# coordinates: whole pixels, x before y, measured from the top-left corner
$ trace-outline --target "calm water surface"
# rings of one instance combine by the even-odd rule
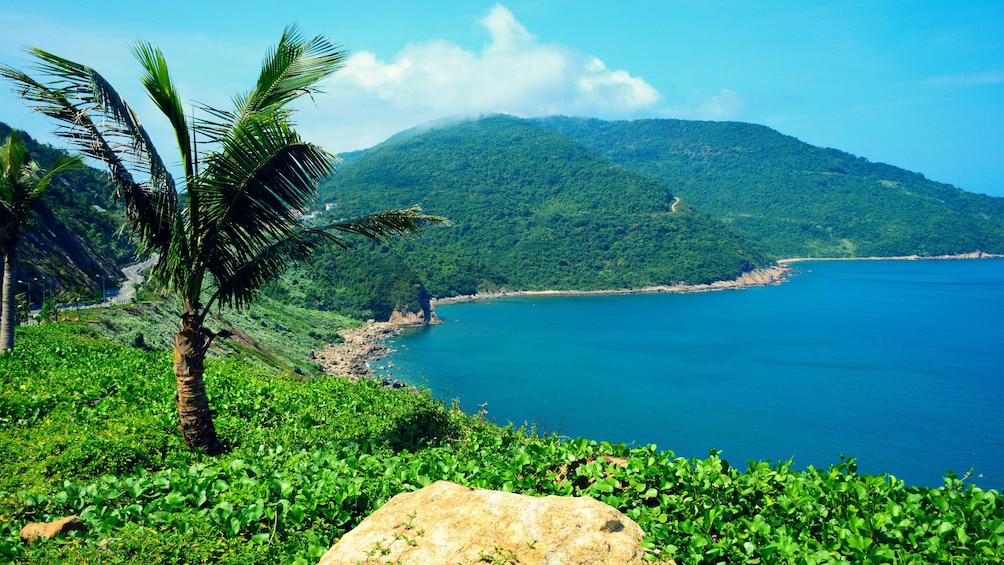
[[[392,376],[425,385],[444,398],[458,398],[468,412],[487,402],[489,417],[499,422],[536,423],[544,431],[608,441],[655,445],[683,457],[704,457],[714,448],[741,469],[748,459],[772,461],[792,459],[799,468],[837,463],[841,454],[857,458],[860,472],[888,472],[912,485],[940,486],[947,469],[963,474],[972,467],[977,486],[1000,489],[1004,484],[1004,259],[972,261],[872,261],[799,263],[791,281],[779,286],[707,293],[612,296],[512,298],[486,303],[443,305],[436,309],[446,323],[393,339]]]

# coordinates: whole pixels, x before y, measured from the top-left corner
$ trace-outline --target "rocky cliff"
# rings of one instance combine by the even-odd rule
[[[19,260],[15,274],[19,281],[26,281],[18,286],[17,293],[27,292],[29,280],[32,285],[32,304],[41,303],[43,286],[47,297],[52,293],[57,297],[68,292],[80,293],[82,299],[100,296],[102,291],[114,288],[125,276],[113,260],[100,252],[70,229],[50,209],[42,207],[38,211],[29,229],[23,234],[17,250]]]

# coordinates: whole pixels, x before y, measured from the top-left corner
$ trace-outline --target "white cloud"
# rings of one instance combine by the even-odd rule
[[[463,116],[502,112],[525,117],[557,114],[584,115],[608,118],[630,118],[642,112],[653,112],[661,99],[659,92],[642,79],[622,69],[611,70],[599,59],[560,45],[543,43],[531,33],[503,5],[496,5],[479,23],[488,31],[490,40],[480,51],[469,50],[449,41],[439,40],[408,44],[388,61],[379,60],[373,53],[362,51],[354,53],[345,68],[326,84],[327,95],[318,101],[324,108],[305,109],[300,127],[313,139],[335,150],[355,149],[372,145],[405,128],[445,116]]]
[[[658,92],[651,86],[643,80],[632,76],[624,70],[610,71],[600,59],[593,57],[585,66],[586,74],[578,79],[577,86],[579,92],[593,100],[594,104],[614,112],[624,108],[636,109],[654,106],[661,98]]]
[[[526,117],[561,114],[616,119],[644,117],[673,117],[707,119],[736,119],[743,102],[735,92],[724,90],[712,96],[692,94],[675,103],[668,102],[655,87],[626,69],[609,68],[599,54],[583,53],[562,44],[548,43],[529,31],[505,6],[497,5],[476,23],[488,33],[483,47],[471,49],[445,39],[410,43],[386,60],[364,50],[354,52],[344,68],[324,85],[325,94],[299,103],[298,126],[304,137],[337,152],[369,147],[406,128],[445,117],[506,113]],[[170,126],[152,106],[136,77],[138,66],[127,50],[138,37],[128,27],[84,28],[37,18],[11,15],[13,34],[0,34],[0,61],[20,66],[27,61],[20,52],[21,45],[42,38],[41,47],[91,64],[108,78],[139,112],[158,147],[164,147],[169,161],[174,153]],[[187,100],[227,107],[232,94],[247,89],[256,74],[264,48],[258,36],[241,43],[182,32],[163,32],[148,38],[163,49],[179,88]],[[34,125],[22,103],[4,92],[0,94],[0,109],[10,121]],[[40,132],[51,130],[50,125],[30,126]]]
[[[721,89],[718,93],[711,95],[697,91],[691,92],[686,101],[678,105],[669,106],[661,112],[661,117],[670,117],[679,119],[708,120],[716,121],[741,119],[745,104],[743,98],[735,91],[728,89]]]
[[[492,40],[490,48],[497,51],[511,51],[531,44],[536,41],[536,37],[517,21],[512,13],[502,5],[496,5],[485,18],[481,19],[480,23],[489,30]]]
[[[731,119],[738,116],[743,104],[742,100],[736,92],[728,89],[722,89],[718,95],[709,96],[705,98],[697,105],[696,112],[696,116],[702,119],[719,120]]]

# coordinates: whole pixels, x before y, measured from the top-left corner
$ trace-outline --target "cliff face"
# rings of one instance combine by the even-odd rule
[[[103,289],[114,288],[125,276],[112,259],[100,253],[71,230],[48,209],[41,206],[28,230],[24,232],[17,248],[18,260],[16,275],[20,280],[46,286],[46,296],[50,290],[57,295],[70,291],[79,291],[92,296],[99,296]],[[41,292],[33,289],[34,304],[41,301]],[[19,285],[18,292],[27,291]]]
[[[419,284],[419,311],[410,311],[407,309],[395,309],[391,314],[388,320],[389,324],[397,326],[419,326],[433,324],[442,324],[441,320],[437,315],[431,302],[431,297],[423,285]]]
[[[17,286],[17,293],[27,292],[29,280],[31,285],[32,303],[37,305],[42,297],[41,287],[45,287],[47,297],[50,289],[57,296],[68,291],[79,293],[83,299],[100,296],[102,288],[110,289],[125,277],[117,265],[129,262],[136,248],[119,232],[125,218],[124,212],[112,197],[113,189],[104,172],[90,167],[59,175],[51,182],[27,229],[22,233],[17,249],[18,261],[15,274],[24,283]],[[50,168],[63,151],[49,145],[37,143],[28,133],[20,132],[32,159],[45,169]],[[0,142],[5,141],[12,129],[0,121]]]

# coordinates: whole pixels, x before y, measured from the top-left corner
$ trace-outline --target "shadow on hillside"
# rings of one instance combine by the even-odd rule
[[[461,436],[461,427],[451,419],[445,409],[441,406],[431,404],[422,407],[406,417],[397,420],[392,429],[383,437],[394,451],[413,451],[425,447],[437,446]]]

